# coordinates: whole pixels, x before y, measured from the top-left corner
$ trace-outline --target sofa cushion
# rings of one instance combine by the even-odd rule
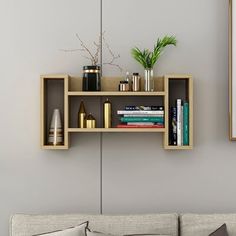
[[[87,230],[86,233],[87,236],[114,236],[116,235],[109,234],[105,234],[101,232],[99,232]],[[134,234],[130,235],[123,235],[126,236],[171,236],[171,235],[155,234]]]
[[[120,216],[112,215],[114,216],[106,215],[86,215],[82,214],[62,215],[32,215],[16,214],[11,218],[10,225],[10,236],[29,236],[46,232],[54,231],[60,229],[71,227],[78,225],[86,221],[89,221],[89,226],[92,230],[105,233],[106,234],[120,235],[131,234],[161,234],[165,235],[178,236],[178,214],[160,214],[138,215],[118,215]]]
[[[226,224],[223,224],[222,226],[217,229],[212,233],[208,236],[228,236],[227,229],[227,228]]]
[[[236,214],[187,214],[183,214],[180,218],[180,228],[181,236],[207,236],[217,229],[218,228],[223,224],[225,223],[227,226],[228,235],[231,236],[235,236],[236,234]]]

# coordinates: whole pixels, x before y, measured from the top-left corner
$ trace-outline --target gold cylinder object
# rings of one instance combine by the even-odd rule
[[[91,115],[91,113],[87,116],[86,123],[86,128],[96,128],[96,122],[95,118]]]
[[[103,120],[104,128],[111,128],[112,126],[112,109],[110,101],[108,99],[104,102],[103,107]]]
[[[78,127],[81,128],[86,128],[86,112],[85,108],[84,103],[85,102],[81,101],[79,110],[78,115]]]

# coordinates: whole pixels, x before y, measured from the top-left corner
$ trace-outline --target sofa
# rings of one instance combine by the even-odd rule
[[[89,221],[89,227],[91,230],[109,234],[121,236],[122,235],[135,235],[140,234],[178,236],[207,236],[218,228],[223,224],[226,223],[229,236],[236,236],[236,214],[210,214],[206,215],[202,214],[185,214],[179,215],[174,213],[172,214],[156,214],[134,215],[95,215],[79,214],[57,215],[36,215],[16,214],[11,217],[10,222],[10,236],[31,236],[37,234],[41,234],[54,231],[60,229],[64,229],[78,225],[86,221]]]

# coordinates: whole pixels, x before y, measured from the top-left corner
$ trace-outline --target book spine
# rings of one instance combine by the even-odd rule
[[[143,117],[144,115],[142,114],[131,114],[127,115],[123,115],[123,117]],[[146,115],[145,116],[152,117],[164,117],[164,113],[163,115],[153,114],[144,114]]]
[[[138,110],[134,111],[136,110],[130,111],[122,110],[118,110],[117,113],[119,115],[137,115],[135,114],[140,115],[150,115],[148,114],[157,115],[164,115],[164,111],[143,111],[145,110],[141,111],[136,111]]]
[[[164,111],[164,106],[125,106],[125,110],[160,110]]]
[[[164,125],[133,125],[120,124],[116,126],[118,127],[116,128],[164,128]]]
[[[183,106],[183,145],[189,145],[189,105],[186,101]]]
[[[181,99],[177,99],[177,146],[181,146],[181,142],[182,138],[181,136],[182,132],[181,125],[182,127],[181,120]]]
[[[162,123],[164,122],[164,118],[162,117],[122,117],[120,118],[121,122],[155,122]]]
[[[171,107],[171,117],[170,132],[170,144],[173,145],[177,145],[177,108],[175,107]]]
[[[127,122],[127,125],[155,125],[155,123],[153,122]]]
[[[183,104],[181,107],[181,147],[183,144]]]

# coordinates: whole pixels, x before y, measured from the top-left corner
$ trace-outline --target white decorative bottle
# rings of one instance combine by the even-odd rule
[[[54,109],[52,117],[49,131],[48,144],[51,145],[63,145],[63,131],[61,121],[60,113],[59,109]]]

